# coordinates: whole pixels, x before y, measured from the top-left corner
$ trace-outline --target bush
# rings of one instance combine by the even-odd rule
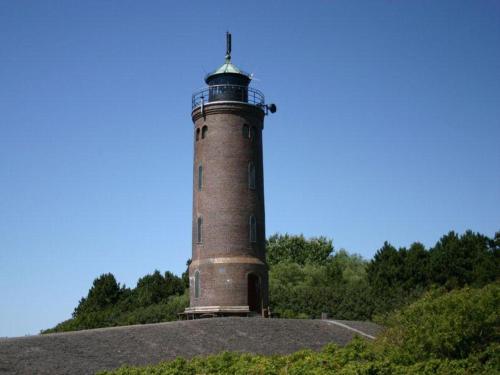
[[[500,304],[500,283],[493,283],[481,289],[466,288],[461,290],[456,290],[445,294],[441,291],[428,292],[423,298],[404,309],[396,312],[386,321],[390,327],[383,337],[384,344],[394,361],[405,364],[434,359],[463,359],[467,358],[477,351],[484,351],[491,343],[500,341],[500,317],[498,308]]]

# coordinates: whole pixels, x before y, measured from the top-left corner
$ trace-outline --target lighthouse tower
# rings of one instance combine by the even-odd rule
[[[265,258],[265,222],[264,199],[263,148],[262,138],[265,114],[276,111],[276,105],[265,105],[264,94],[249,86],[252,77],[238,68],[231,62],[231,34],[227,33],[227,50],[224,65],[205,77],[206,87],[192,96],[192,112],[194,147],[193,182],[192,261],[189,267],[190,291],[190,307],[184,311],[188,317],[260,314],[266,316],[268,311],[268,270]]]

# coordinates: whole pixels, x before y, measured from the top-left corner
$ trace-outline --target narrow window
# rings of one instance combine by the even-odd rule
[[[250,139],[253,141],[256,140],[256,128],[252,126],[250,130],[251,131],[250,135]]]
[[[200,136],[200,130],[198,127],[196,130],[196,141],[198,141]]]
[[[244,138],[248,139],[249,137],[249,127],[246,123],[245,125],[244,123],[242,133]]]
[[[201,134],[201,138],[204,139],[205,139],[206,136],[208,131],[208,127],[207,126],[203,126]]]
[[[256,220],[255,216],[252,215],[250,218],[250,242],[255,243],[257,240],[257,235]]]
[[[198,190],[201,191],[203,186],[203,169],[202,165],[199,165],[198,172]]]
[[[249,189],[255,189],[256,185],[256,175],[255,166],[253,162],[250,162],[248,166],[248,185]]]
[[[203,237],[202,239],[203,231],[203,219],[200,215],[197,220],[197,243],[202,243]]]
[[[196,270],[194,275],[195,281],[195,290],[194,295],[195,293],[195,298],[199,298],[200,294],[200,274],[198,270]]]

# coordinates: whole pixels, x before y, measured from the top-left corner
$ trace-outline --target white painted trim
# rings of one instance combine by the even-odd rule
[[[357,333],[361,335],[371,339],[375,339],[375,337],[359,330],[349,326],[343,323],[333,320],[324,320],[328,323],[330,323],[347,329]]]
[[[198,306],[196,307],[190,307],[185,309],[185,313],[203,313],[218,312],[225,313],[223,312],[232,313],[230,312],[244,313],[249,312],[249,306]]]

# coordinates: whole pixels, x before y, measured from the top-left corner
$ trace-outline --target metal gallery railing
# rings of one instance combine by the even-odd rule
[[[246,103],[262,107],[265,106],[265,99],[263,93],[260,91],[251,87],[235,85],[212,85],[194,93],[192,97],[192,109],[193,109],[204,104],[220,101],[233,101]]]

